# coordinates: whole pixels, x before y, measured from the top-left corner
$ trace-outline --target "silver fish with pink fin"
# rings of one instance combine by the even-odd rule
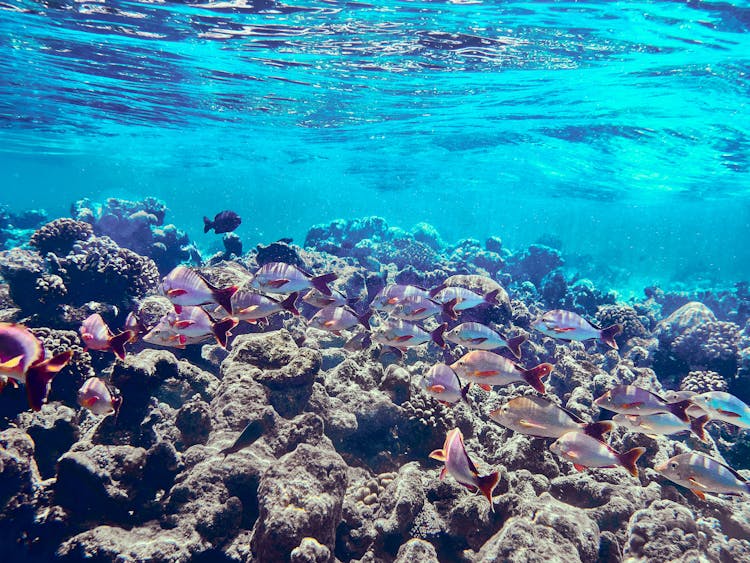
[[[598,468],[623,467],[634,477],[638,476],[636,462],[647,449],[639,446],[622,453],[617,452],[607,444],[582,432],[572,431],[561,436],[550,446],[550,450],[554,453],[573,463],[576,470],[581,471],[587,468]]]
[[[210,283],[194,270],[181,265],[174,268],[163,280],[161,286],[162,293],[169,298],[178,313],[181,306],[197,306],[215,303],[222,306],[227,313],[231,314],[231,297],[237,291],[238,287],[234,285],[226,288],[217,288]]]
[[[697,418],[690,418],[690,422],[685,422],[671,412],[652,413],[639,415],[618,413],[613,417],[613,421],[619,426],[631,431],[651,436],[670,435],[686,432],[691,432],[704,442],[708,441],[705,433],[704,426],[709,420],[709,416],[705,414]]]
[[[180,343],[184,344],[188,343],[188,339],[197,339],[206,338],[212,335],[220,345],[225,349],[230,332],[239,322],[237,318],[233,317],[227,317],[218,321],[214,321],[201,307],[193,306],[187,306],[182,308],[181,312],[168,316],[168,322],[177,334]]]
[[[373,332],[373,341],[393,348],[402,352],[408,348],[417,346],[432,341],[440,347],[444,349],[445,345],[443,335],[447,327],[446,323],[439,325],[436,329],[429,331],[414,323],[398,319],[388,319],[379,326]]]
[[[87,349],[102,351],[111,350],[120,360],[124,360],[126,354],[124,346],[127,343],[132,341],[134,334],[130,330],[126,330],[116,335],[114,335],[99,313],[95,313],[86,318],[83,322],[79,330],[82,339]]]
[[[658,395],[648,390],[631,385],[618,385],[607,391],[602,395],[594,400],[594,404],[604,409],[623,414],[645,415],[663,412],[669,412],[688,424],[690,420],[687,414],[687,410],[692,404],[690,400],[685,400],[675,403],[670,403]]]
[[[431,290],[429,294],[431,298],[445,306],[447,313],[453,312],[452,317],[455,318],[455,312],[471,309],[480,305],[498,305],[499,303],[497,299],[500,289],[493,290],[484,295],[479,294],[466,288],[458,286],[448,286],[442,285]]]
[[[429,298],[419,295],[412,295],[403,298],[393,308],[390,313],[392,317],[413,322],[420,321],[435,315],[442,314],[452,319],[457,318],[452,307],[453,303],[441,304]]]
[[[282,300],[273,298],[253,291],[239,290],[231,297],[232,316],[244,321],[251,322],[256,322],[264,319],[276,313],[283,311],[291,312],[294,316],[299,316],[299,312],[296,307],[296,301],[299,294],[295,291]]]
[[[527,339],[526,335],[522,335],[507,339],[483,324],[475,322],[466,322],[458,325],[445,334],[445,339],[455,344],[465,346],[470,349],[491,350],[497,349],[506,346],[517,359],[521,359],[521,352],[520,347]]]
[[[398,304],[411,297],[420,297],[429,298],[429,290],[416,286],[400,284],[389,284],[379,291],[372,300],[371,306],[379,311],[387,312],[391,312]]]
[[[90,377],[84,383],[78,391],[77,398],[79,404],[94,414],[106,416],[112,414],[118,415],[122,402],[122,397],[116,389],[104,380],[98,377]]]
[[[528,369],[522,367],[507,358],[489,351],[481,350],[473,350],[464,355],[450,366],[464,381],[478,384],[482,389],[489,390],[491,386],[503,386],[517,382],[525,382],[543,395],[547,390],[542,380],[550,374],[553,368],[552,364],[544,363]]]
[[[25,385],[30,408],[38,412],[47,400],[52,380],[58,372],[64,368],[72,359],[73,351],[69,350],[56,355],[50,358],[45,358],[45,351],[40,341],[23,325],[11,323],[0,323],[0,377],[14,380]]]
[[[612,421],[603,421],[587,423],[577,416],[547,399],[534,396],[523,396],[513,398],[501,407],[489,413],[490,418],[505,427],[525,435],[546,438],[558,438],[570,431],[582,432],[604,442],[604,435],[612,431],[615,426]]]
[[[720,493],[733,495],[750,494],[750,482],[736,471],[730,467],[716,460],[699,453],[690,452],[677,455],[654,467],[657,472],[677,484],[690,489],[694,494],[705,501],[705,493]]]
[[[614,324],[605,328],[600,328],[593,325],[583,317],[571,311],[559,310],[553,310],[545,313],[538,319],[532,323],[533,328],[552,338],[570,341],[585,341],[594,339],[599,340],[614,349],[619,349],[614,337],[622,331],[622,325]]]
[[[360,323],[366,330],[370,330],[369,320],[372,315],[372,310],[368,309],[364,314],[360,315],[346,307],[327,306],[321,309],[308,321],[308,326],[338,334],[343,330],[348,330]]]
[[[280,262],[271,262],[260,267],[251,280],[250,285],[255,289],[271,293],[284,294],[303,291],[311,288],[315,288],[325,295],[330,296],[333,292],[327,285],[337,279],[337,274],[331,273],[315,276],[304,271],[291,264]]]
[[[443,448],[430,453],[429,457],[445,463],[439,478],[443,479],[446,473],[450,475],[459,483],[473,492],[480,490],[490,503],[490,508],[494,512],[492,494],[499,480],[499,473],[495,471],[481,477],[477,468],[468,455],[465,448],[462,433],[457,427],[447,433]]]
[[[331,295],[326,295],[315,288],[311,288],[301,299],[306,303],[316,308],[321,309],[328,306],[342,307],[355,304],[358,299],[349,299],[344,294],[337,290],[332,290]]]

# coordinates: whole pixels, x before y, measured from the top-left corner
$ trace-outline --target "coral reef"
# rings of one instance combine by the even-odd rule
[[[120,246],[152,259],[163,275],[180,263],[200,264],[200,254],[195,246],[191,244],[186,234],[173,225],[164,225],[167,209],[166,204],[158,199],[150,197],[140,201],[131,201],[110,197],[103,205],[86,199],[77,201],[72,207],[72,216],[79,221],[91,224],[95,235],[108,237]]]
[[[179,230],[162,227],[167,208],[158,201],[128,202],[112,199],[103,206],[81,201],[73,219],[57,219],[36,231],[29,250],[14,248],[0,253],[2,318],[24,319],[50,354],[73,349],[72,361],[53,379],[49,405],[29,413],[22,390],[7,386],[0,395],[0,542],[9,561],[289,561],[293,562],[532,561],[745,561],[750,559],[750,507],[747,498],[712,494],[703,502],[651,469],[679,452],[698,450],[748,470],[749,435],[715,422],[707,427],[712,439],[706,445],[687,435],[653,437],[616,428],[610,445],[618,451],[644,446],[638,479],[615,467],[580,471],[548,450],[550,441],[513,432],[493,422],[487,414],[515,396],[536,393],[525,384],[494,388],[489,392],[473,385],[457,405],[440,404],[422,389],[421,378],[435,362],[450,362],[465,351],[461,348],[442,350],[431,344],[409,349],[400,360],[375,347],[344,347],[347,337],[308,327],[303,318],[279,314],[267,328],[243,323],[236,328],[226,351],[213,343],[166,350],[133,343],[125,360],[84,347],[75,329],[83,314],[97,312],[116,322],[132,309],[147,328],[175,308],[167,298],[156,294],[159,230],[171,233],[160,268],[181,256]],[[747,287],[699,299],[650,288],[643,298],[617,302],[613,293],[562,269],[564,255],[549,241],[512,253],[499,237],[448,243],[427,223],[406,231],[373,217],[312,227],[302,248],[280,241],[260,246],[238,260],[238,240],[230,236],[225,251],[200,272],[218,286],[245,285],[258,264],[284,260],[315,272],[335,271],[336,285],[362,313],[385,283],[403,282],[464,287],[482,295],[497,291],[497,301],[463,311],[448,326],[475,320],[507,333],[528,335],[520,365],[555,364],[547,382],[548,398],[589,423],[606,417],[593,400],[616,384],[634,384],[661,394],[669,389],[742,391],[750,380],[750,334],[744,321]],[[549,338],[532,329],[531,321],[552,305],[572,309],[603,325],[622,324],[618,351],[593,342],[579,343]],[[457,427],[480,473],[499,472],[492,505],[448,476],[440,479],[442,464],[428,456]],[[118,388],[124,401],[118,416],[100,417],[77,405],[76,389],[94,373]],[[443,318],[424,323],[434,328]]]

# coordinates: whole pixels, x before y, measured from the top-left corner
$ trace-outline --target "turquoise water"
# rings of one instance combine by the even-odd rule
[[[750,2],[293,2],[98,2],[2,0],[0,6],[0,201],[17,210],[43,206],[53,215],[66,214],[72,202],[81,197],[164,198],[171,211],[168,218],[206,247],[201,217],[229,207],[245,219],[238,232],[247,246],[292,235],[300,243],[312,223],[377,214],[405,229],[422,220],[434,224],[446,240],[499,234],[511,248],[520,248],[549,233],[560,239],[573,267],[595,279],[610,266],[609,284],[635,290],[652,282],[727,285],[750,276],[750,79]]]

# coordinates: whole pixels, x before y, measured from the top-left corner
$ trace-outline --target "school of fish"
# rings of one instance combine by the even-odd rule
[[[302,300],[319,310],[306,322],[311,327],[340,335],[342,331],[359,330],[344,347],[353,351],[377,344],[401,357],[410,348],[431,343],[443,349],[450,343],[470,350],[451,364],[437,363],[424,372],[419,386],[427,395],[448,406],[468,401],[468,390],[473,383],[485,391],[514,383],[530,385],[539,395],[516,396],[488,415],[501,426],[526,435],[553,440],[549,450],[579,469],[623,467],[631,476],[638,476],[637,461],[646,449],[640,446],[620,453],[610,446],[606,437],[616,426],[651,436],[689,432],[706,442],[705,426],[711,419],[750,429],[750,407],[728,392],[701,393],[671,392],[662,397],[648,390],[624,384],[608,390],[593,402],[597,407],[615,413],[612,419],[587,423],[546,396],[545,380],[554,368],[549,362],[525,368],[520,362],[526,335],[507,337],[478,322],[461,323],[449,330],[446,321],[429,331],[419,323],[431,317],[457,320],[462,311],[497,303],[497,290],[483,296],[466,288],[442,285],[430,290],[409,285],[389,284],[375,296],[365,313],[356,313],[349,298],[328,286],[338,278],[333,272],[316,276],[287,263],[269,263],[258,269],[248,284],[251,289],[214,286],[192,268],[177,266],[162,280],[161,293],[169,299],[174,308],[151,326],[145,326],[133,311],[128,315],[123,330],[115,335],[98,313],[87,318],[80,327],[80,337],[88,350],[112,351],[119,360],[126,358],[125,346],[140,339],[149,344],[180,349],[213,339],[222,347],[227,347],[232,331],[241,321],[263,325],[270,316],[285,312],[299,316],[296,303],[303,293]],[[72,359],[72,350],[48,358],[41,342],[24,325],[0,322],[0,390],[7,385],[25,385],[30,409],[39,411],[46,402],[54,376]],[[750,482],[725,464],[698,453],[683,453],[653,468],[664,477],[704,498],[706,493],[750,494]],[[493,491],[499,479],[496,471],[482,475],[468,454],[459,428],[448,431],[443,448],[432,452],[429,457],[444,463],[440,478],[448,475],[473,492],[481,491],[493,508]],[[598,328],[576,313],[553,309],[532,323],[533,328],[546,336],[567,341],[597,341],[616,350],[620,325]],[[124,399],[112,384],[99,377],[90,377],[78,391],[78,404],[98,416],[118,415]],[[220,452],[224,455],[234,453],[252,441],[256,428],[246,428],[232,446]],[[514,359],[498,354],[505,348]],[[379,323],[370,325],[374,314]]]

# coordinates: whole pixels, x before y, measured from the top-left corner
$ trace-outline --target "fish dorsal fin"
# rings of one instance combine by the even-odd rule
[[[746,483],[750,482],[748,479],[743,476],[731,467],[725,464],[711,458],[714,462],[718,464],[724,468],[728,471],[736,478],[741,482]]]
[[[575,414],[561,406],[556,405],[554,405],[568,416],[576,423],[581,424],[581,423],[585,423],[585,421]]]

